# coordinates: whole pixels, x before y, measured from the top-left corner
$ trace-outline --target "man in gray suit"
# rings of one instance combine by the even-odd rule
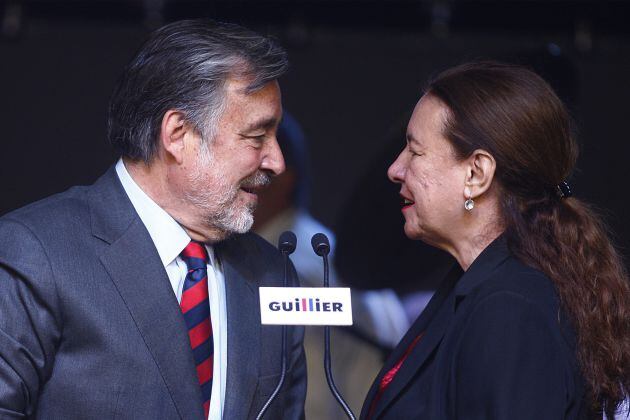
[[[109,138],[123,158],[90,187],[76,187],[6,215],[0,221],[0,418],[92,419],[113,418],[136,419],[253,419],[275,389],[281,370],[281,327],[260,326],[258,286],[281,286],[284,273],[282,257],[270,244],[248,232],[259,189],[284,170],[284,161],[275,137],[282,110],[277,79],[287,70],[286,54],[275,43],[239,26],[198,20],[175,22],[154,32],[125,70],[112,95],[109,112]],[[267,418],[303,418],[306,378],[301,328],[289,327],[287,345],[287,376],[282,390],[267,411]]]

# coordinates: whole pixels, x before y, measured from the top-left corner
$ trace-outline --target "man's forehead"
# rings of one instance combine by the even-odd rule
[[[225,109],[222,118],[227,118],[234,121],[238,121],[238,129],[241,133],[262,130],[268,131],[276,128],[279,124],[282,114],[282,107],[279,88],[277,82],[271,82],[265,85],[262,89],[249,93],[244,93],[248,83],[234,78],[228,81],[226,88]]]
[[[267,130],[273,128],[279,124],[280,118],[272,117],[263,117],[249,122],[245,127],[245,131],[251,131],[259,129],[263,129]]]
[[[247,82],[240,80],[227,80],[225,88],[225,99],[228,104],[232,104],[238,106],[243,106],[258,105],[264,103],[274,106],[281,106],[281,93],[277,81],[271,81],[255,91],[248,91],[247,89],[249,85]]]
[[[277,88],[279,91],[279,86],[277,80],[271,80],[256,89],[252,91],[251,88],[255,81],[251,78],[241,78],[231,77],[226,80],[225,85],[225,90],[229,93],[236,94],[240,96],[247,97],[253,95],[270,88]]]

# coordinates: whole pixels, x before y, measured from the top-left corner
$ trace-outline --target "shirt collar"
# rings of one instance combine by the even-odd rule
[[[156,248],[163,265],[165,267],[175,260],[191,240],[183,228],[163,209],[146,194],[133,179],[127,170],[121,157],[116,164],[115,169],[124,189],[132,204],[148,231]]]

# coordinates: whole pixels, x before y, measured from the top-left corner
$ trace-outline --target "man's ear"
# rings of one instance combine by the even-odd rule
[[[488,152],[482,149],[476,149],[466,160],[466,176],[464,190],[464,196],[466,199],[470,198],[474,199],[482,195],[488,191],[492,184],[496,168],[496,162],[493,156]]]
[[[178,164],[182,164],[185,147],[185,143],[184,141],[187,131],[190,130],[190,126],[186,121],[182,112],[174,110],[168,110],[163,116],[159,138],[164,153],[174,159]]]

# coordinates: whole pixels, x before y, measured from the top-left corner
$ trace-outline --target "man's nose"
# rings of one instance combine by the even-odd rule
[[[275,138],[269,141],[265,146],[266,150],[261,163],[261,168],[272,172],[274,175],[278,175],[284,172],[286,168],[284,158],[282,152],[278,143]]]

